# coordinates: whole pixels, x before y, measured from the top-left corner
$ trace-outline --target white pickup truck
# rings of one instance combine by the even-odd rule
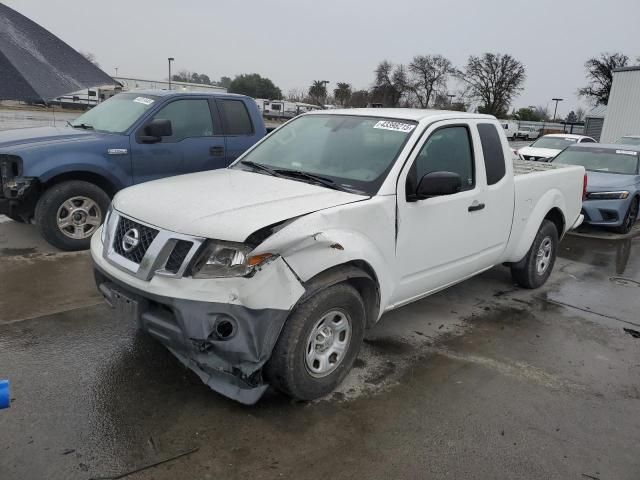
[[[513,161],[501,124],[491,116],[453,112],[379,108],[312,112],[295,118],[265,138],[227,169],[184,175],[134,186],[117,193],[104,226],[93,236],[91,246],[97,285],[108,303],[162,343],[214,390],[248,405],[257,401],[270,384],[297,399],[313,399],[331,392],[351,369],[367,329],[376,323],[383,314],[506,262],[516,282],[527,289],[541,286],[552,272],[560,237],[582,222],[581,207],[585,173],[583,167]]]

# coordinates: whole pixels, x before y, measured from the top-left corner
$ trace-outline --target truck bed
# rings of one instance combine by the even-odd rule
[[[544,172],[565,167],[564,165],[557,164],[546,162],[541,162],[522,160],[513,160],[513,168],[514,176],[523,175],[535,172]]]

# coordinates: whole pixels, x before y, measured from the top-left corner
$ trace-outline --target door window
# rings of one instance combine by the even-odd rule
[[[487,181],[487,185],[492,185],[500,181],[504,176],[506,172],[504,154],[501,141],[497,130],[493,124],[479,124],[478,129],[481,141],[485,166]]]
[[[429,138],[423,146],[415,161],[412,174],[408,178],[408,182],[415,182],[415,184],[406,186],[408,192],[414,191],[418,183],[423,176],[431,172],[444,171],[456,173],[460,175],[462,182],[462,190],[473,190],[475,182],[473,154],[469,132],[466,126],[451,126],[436,130]]]
[[[173,134],[169,137],[162,137],[162,143],[173,142],[178,142],[186,138],[195,137],[212,136],[214,133],[214,127],[208,101],[204,99],[187,99],[174,101],[163,107],[153,118],[171,120]]]
[[[253,127],[250,119],[249,114],[243,101],[239,100],[234,100],[225,99],[217,101],[225,121],[225,133],[228,135],[249,135],[253,134]],[[276,111],[276,105],[272,104],[271,109]]]

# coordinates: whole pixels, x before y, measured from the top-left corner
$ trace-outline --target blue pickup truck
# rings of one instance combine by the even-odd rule
[[[0,132],[0,213],[20,222],[34,221],[44,238],[53,245],[64,250],[76,250],[88,248],[91,236],[103,221],[111,198],[118,190],[131,185],[159,178],[226,167],[267,133],[255,100],[241,95],[152,90],[141,90],[119,94],[82,115],[64,127],[43,127]]]

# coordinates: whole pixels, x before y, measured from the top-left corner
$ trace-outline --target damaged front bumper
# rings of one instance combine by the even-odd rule
[[[123,316],[137,323],[138,327],[162,343],[186,366],[195,372],[209,387],[223,395],[245,404],[252,404],[258,401],[268,386],[262,378],[262,368],[269,358],[289,313],[305,290],[282,258],[270,263],[252,277],[208,280],[197,280],[188,278],[172,279],[158,276],[146,282],[128,275],[112,266],[95,253],[92,245],[96,283],[107,303]],[[193,283],[194,289],[186,294],[185,285]],[[94,235],[92,242],[98,241]]]

